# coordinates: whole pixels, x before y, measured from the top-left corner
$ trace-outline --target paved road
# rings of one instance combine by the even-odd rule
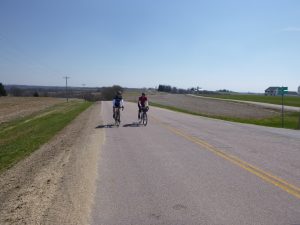
[[[105,129],[105,142],[102,148],[98,171],[97,189],[92,217],[92,224],[111,225],[221,225],[263,224],[268,225],[300,225],[300,131],[268,128],[227,122],[178,113],[152,107],[149,112],[150,120],[147,127],[136,126],[137,116],[136,104],[128,103],[122,115],[122,124],[119,128],[107,126],[112,122],[110,102],[104,102],[102,106],[103,124],[99,124],[98,129]]]

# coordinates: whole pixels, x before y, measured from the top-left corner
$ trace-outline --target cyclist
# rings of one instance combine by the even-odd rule
[[[146,109],[148,112],[149,107],[148,106],[148,99],[145,94],[146,93],[141,93],[143,94],[139,97],[138,102],[138,109],[139,107],[138,115],[138,119],[140,119],[140,114],[143,109]]]
[[[115,114],[116,108],[122,108],[123,111],[124,107],[124,103],[121,91],[117,91],[116,95],[113,100],[113,117],[115,120]]]

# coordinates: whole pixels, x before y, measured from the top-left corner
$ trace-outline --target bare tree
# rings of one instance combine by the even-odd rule
[[[103,100],[112,100],[116,94],[118,90],[119,91],[123,91],[123,88],[122,87],[118,85],[115,85],[111,87],[104,87],[101,92],[101,93]]]

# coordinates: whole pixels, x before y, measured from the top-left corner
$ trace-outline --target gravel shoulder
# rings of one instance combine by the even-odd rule
[[[60,132],[49,142],[7,171],[0,175],[0,224],[88,224],[95,191],[95,182],[97,175],[97,164],[104,137],[103,129],[95,129],[101,122],[100,107],[100,103],[97,103],[78,116],[75,120]]]

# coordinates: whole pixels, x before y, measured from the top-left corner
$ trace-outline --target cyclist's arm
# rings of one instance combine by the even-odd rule
[[[141,106],[141,102],[139,97],[138,102],[138,106],[140,107]]]
[[[120,102],[120,107],[124,107],[124,100],[122,98]]]
[[[115,105],[115,99],[113,99],[112,104],[113,102],[113,108]]]

